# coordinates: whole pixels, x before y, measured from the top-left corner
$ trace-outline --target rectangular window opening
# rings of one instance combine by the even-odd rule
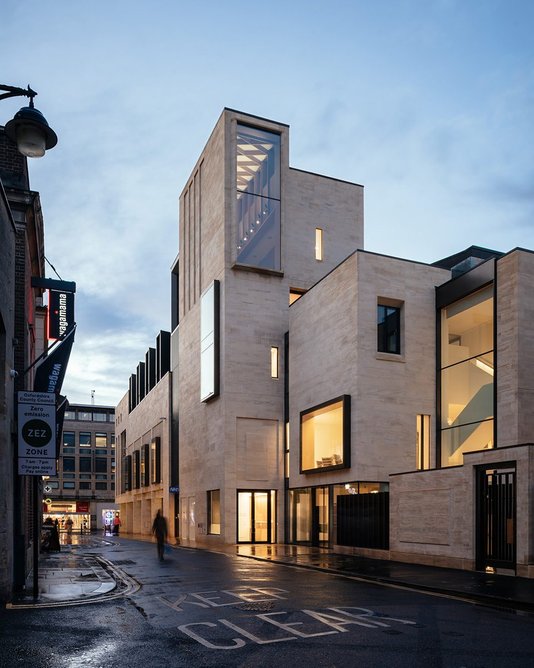
[[[300,413],[301,465],[301,472],[307,472],[329,469],[350,467],[350,395],[344,395],[338,398],[304,411]]]
[[[323,260],[323,230],[320,228],[315,228],[315,258],[318,262]]]
[[[207,492],[208,518],[208,533],[219,535],[221,532],[221,520],[220,497],[220,489],[216,490],[211,490]]]
[[[271,356],[270,354],[271,362],[271,378],[275,379],[279,379],[279,348],[272,346],[271,349]]]
[[[430,468],[430,416],[421,414],[416,416],[416,466],[417,470],[424,470]]]
[[[379,303],[377,307],[377,351],[382,353],[401,354],[401,307],[383,304]]]

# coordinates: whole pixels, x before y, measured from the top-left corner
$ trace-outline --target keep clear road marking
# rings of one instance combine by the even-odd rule
[[[290,641],[300,638],[310,638],[348,632],[347,626],[354,625],[374,630],[391,626],[388,622],[394,622],[404,625],[418,625],[414,621],[390,617],[365,608],[347,606],[349,607],[334,607],[326,608],[326,612],[305,609],[291,613],[287,612],[277,612],[254,615],[248,620],[253,627],[255,619],[271,624],[279,631],[284,631],[290,635],[283,637],[261,638],[254,634],[251,630],[243,628],[226,619],[220,619],[215,623],[209,621],[186,624],[178,626],[178,630],[209,649],[222,650],[230,650],[239,649],[245,646],[248,640],[259,645]],[[232,644],[221,645],[213,642],[200,634],[200,627],[211,629],[217,628],[219,624],[237,632],[241,637],[228,639]],[[327,626],[330,630],[307,632],[294,628],[314,620],[316,629],[317,623]],[[293,615],[304,615],[304,621],[284,622],[274,619],[274,616]],[[199,632],[193,630],[193,626],[197,628]],[[216,636],[220,637],[220,629]]]
[[[289,594],[288,590],[272,587],[259,587],[241,586],[231,590],[209,591],[192,593],[183,595],[174,601],[172,601],[162,596],[155,597],[161,602],[177,612],[184,612],[183,604],[205,608],[213,608],[237,605],[251,603],[265,603],[277,600],[284,600],[289,597],[283,594]],[[192,601],[187,600],[189,596],[199,600]]]

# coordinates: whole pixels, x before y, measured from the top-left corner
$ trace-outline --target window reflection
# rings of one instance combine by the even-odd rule
[[[279,270],[281,265],[280,260],[280,135],[239,125],[237,132],[237,262],[243,264],[271,270]]]

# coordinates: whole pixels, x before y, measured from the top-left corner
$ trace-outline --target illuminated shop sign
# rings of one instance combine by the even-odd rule
[[[61,338],[74,326],[74,293],[70,292],[50,289],[49,294],[48,325],[48,338],[53,340]]]

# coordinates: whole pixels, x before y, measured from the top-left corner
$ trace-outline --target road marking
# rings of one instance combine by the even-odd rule
[[[349,632],[348,626],[356,626],[374,630],[387,628],[391,626],[391,622],[406,625],[416,626],[418,624],[411,620],[390,617],[366,608],[348,606],[346,607],[331,607],[320,610],[303,609],[299,611],[266,613],[251,616],[247,621],[253,624],[255,620],[268,623],[290,635],[283,637],[260,638],[249,628],[244,628],[227,619],[218,619],[217,623],[209,622],[199,622],[177,626],[178,630],[192,638],[209,649],[233,650],[243,648],[247,643],[245,638],[255,644],[262,645],[284,642],[301,638],[310,638]],[[192,630],[193,627],[204,627],[209,629],[220,628],[221,625],[238,633],[240,637],[233,638],[228,641],[233,644],[223,645],[216,644],[209,639]],[[281,622],[273,618],[276,616],[301,614],[328,628],[329,630],[308,633],[294,627],[304,625],[304,621]]]

